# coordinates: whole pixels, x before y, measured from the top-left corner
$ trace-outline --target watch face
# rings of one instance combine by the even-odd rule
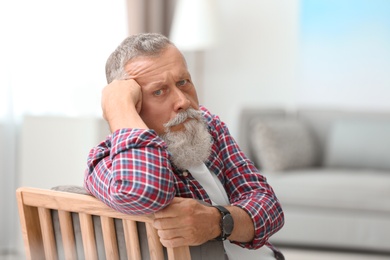
[[[229,214],[228,214],[223,217],[223,228],[224,232],[226,235],[230,235],[232,233],[234,225],[234,222],[232,216]]]

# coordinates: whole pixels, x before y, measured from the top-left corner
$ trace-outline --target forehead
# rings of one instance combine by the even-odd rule
[[[187,66],[185,60],[183,56],[178,49],[174,46],[168,46],[159,54],[155,56],[140,56],[133,59],[128,62],[125,66],[125,70],[129,78],[138,79],[148,77],[148,78],[160,75],[162,75],[166,72],[184,74],[182,73],[187,73]]]

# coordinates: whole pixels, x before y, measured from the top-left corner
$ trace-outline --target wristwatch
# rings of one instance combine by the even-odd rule
[[[233,218],[230,213],[225,207],[217,205],[213,205],[213,207],[217,208],[219,211],[221,215],[220,227],[221,229],[221,234],[216,238],[215,239],[219,241],[225,241],[231,234],[233,230],[234,226],[234,222]]]

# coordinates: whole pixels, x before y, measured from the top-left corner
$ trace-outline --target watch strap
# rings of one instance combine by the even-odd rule
[[[218,237],[214,238],[217,240],[220,241],[224,241],[228,238],[227,237],[231,235],[231,233],[226,233],[224,226],[224,219],[226,215],[230,215],[230,211],[225,208],[225,207],[218,205],[212,205],[212,207],[214,207],[218,209],[221,215],[220,225],[221,233]]]

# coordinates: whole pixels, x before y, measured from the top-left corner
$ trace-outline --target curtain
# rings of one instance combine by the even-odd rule
[[[134,34],[142,32],[155,32],[160,33],[166,36],[169,36],[169,33],[173,15],[175,5],[177,0],[127,0],[128,23],[129,27],[129,35]]]

